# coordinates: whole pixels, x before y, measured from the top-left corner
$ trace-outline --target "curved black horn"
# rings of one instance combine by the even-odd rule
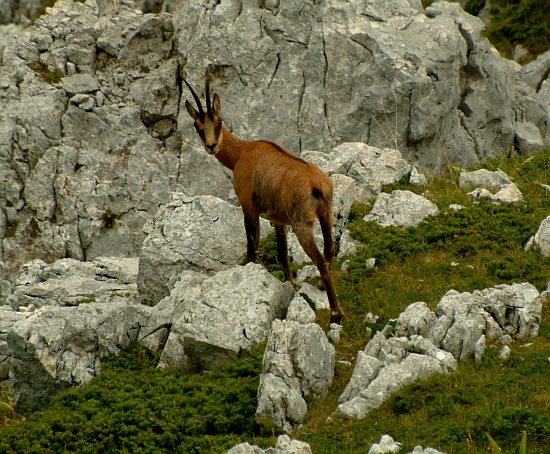
[[[186,79],[182,77],[182,79],[185,83],[191,92],[199,110],[200,110],[201,114],[203,112],[203,108],[199,98],[191,86],[186,80]]]
[[[207,112],[210,116],[211,112],[211,102],[210,98],[209,79],[209,70],[210,66],[208,66],[206,70],[205,81],[205,92],[207,107]]]

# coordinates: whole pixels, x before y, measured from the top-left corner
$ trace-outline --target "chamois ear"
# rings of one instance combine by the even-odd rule
[[[215,93],[213,97],[212,106],[212,110],[215,115],[219,116],[221,108],[221,105],[219,96]]]
[[[198,114],[194,107],[192,106],[190,102],[186,100],[185,103],[185,105],[190,116],[195,120],[197,119]]]

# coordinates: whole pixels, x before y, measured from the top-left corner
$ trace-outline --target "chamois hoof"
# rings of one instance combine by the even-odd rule
[[[330,324],[335,323],[339,325],[341,325],[341,322],[344,316],[342,315],[344,314],[332,312],[331,315]]]

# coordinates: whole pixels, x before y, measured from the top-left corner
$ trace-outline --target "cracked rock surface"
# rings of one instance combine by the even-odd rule
[[[232,268],[241,261],[246,251],[246,237],[242,209],[213,196],[202,196],[188,197],[180,193],[173,193],[169,203],[162,206],[151,220],[145,225],[144,230],[147,235],[142,247],[139,262],[138,286],[142,303],[152,305],[156,304],[170,293],[179,274],[184,270],[191,270],[210,273]],[[264,238],[272,229],[268,220],[260,218],[260,235]]]

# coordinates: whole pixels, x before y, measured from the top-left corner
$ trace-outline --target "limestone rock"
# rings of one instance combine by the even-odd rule
[[[276,447],[264,450],[255,445],[251,445],[248,443],[242,443],[229,450],[226,454],[312,454],[309,444],[295,439],[290,439],[289,435],[281,435],[277,438]]]
[[[180,273],[178,281],[170,294],[154,307],[148,324],[142,328],[138,340],[151,350],[157,352],[165,344],[160,359],[160,366],[182,371],[210,369],[213,365],[235,358],[241,350],[246,350],[267,338],[273,320],[284,316],[295,292],[289,283],[283,284],[265,270],[261,265],[250,263],[245,266],[240,266],[217,273],[211,277],[191,271]],[[159,330],[166,330],[165,336],[158,336]]]
[[[71,386],[83,386],[101,371],[101,362],[104,358],[117,354],[132,341],[136,340],[141,327],[145,324],[150,314],[151,308],[125,302],[118,302],[109,304],[95,303],[83,304],[76,307],[66,307],[54,306],[40,309],[11,326],[7,339],[11,381],[14,391],[14,407],[19,413],[27,415],[34,411],[46,409],[51,398],[62,389]]]
[[[379,443],[377,444],[373,444],[369,450],[367,454],[375,454],[396,453],[401,449],[401,443],[396,443],[392,437],[388,435],[383,435]]]
[[[487,340],[501,338],[504,332],[522,337],[536,336],[540,322],[542,304],[549,299],[548,292],[539,293],[536,288],[527,283],[507,285],[500,285],[480,291],[459,293],[453,290],[444,295],[433,312],[422,302],[411,304],[398,318],[394,337],[390,337],[393,328],[389,324],[383,331],[376,334],[358,354],[356,363],[350,382],[340,397],[337,413],[342,418],[360,419],[373,409],[378,407],[393,393],[415,380],[457,369],[457,359],[465,360],[472,357],[477,363],[482,359]]]
[[[325,394],[332,382],[334,374],[334,347],[329,343],[323,330],[316,324],[302,324],[296,321],[285,320],[281,321],[277,320],[273,323],[265,350],[260,385],[258,392],[258,407],[256,413],[256,420],[265,428],[272,428],[278,431],[291,432],[304,420],[308,409],[304,396],[310,395],[319,396]]]
[[[540,249],[541,255],[546,256],[550,256],[550,216],[549,216],[543,220],[534,236],[529,239],[525,247],[525,251],[529,250],[533,244],[537,245]]]
[[[430,215],[434,215],[438,213],[438,209],[436,205],[423,197],[415,194],[409,191],[394,190],[392,194],[382,193],[379,194],[370,213],[363,218],[366,221],[374,220],[379,224],[383,226],[417,226],[425,218]]]
[[[0,381],[7,380],[9,377],[9,358],[10,358],[7,341],[8,333],[12,326],[19,321],[27,318],[28,314],[15,311],[9,306],[2,305],[0,308]]]
[[[142,303],[153,305],[157,303],[169,294],[180,272],[184,270],[192,270],[206,272],[226,270],[235,266],[241,261],[246,251],[246,238],[242,210],[213,196],[203,196],[187,197],[182,194],[172,194],[170,202],[159,210],[151,221],[147,223],[144,229],[148,236],[144,242],[139,260],[138,286]],[[267,220],[260,219],[260,230],[262,238],[272,230]]]
[[[534,61],[527,64],[523,67],[521,72],[523,78],[527,84],[531,87],[535,89],[539,88],[543,80],[547,75],[550,68],[550,50],[538,56]]]
[[[92,262],[82,262],[72,259],[61,259],[51,264],[47,264],[39,259],[30,262],[22,267],[20,273],[15,277],[13,293],[8,297],[7,301],[14,310],[31,305],[36,308],[47,306],[74,306],[91,302],[106,303],[125,301],[132,301],[137,302],[138,298],[136,286],[138,258],[127,259],[121,258],[99,258]]]
[[[516,128],[515,138],[519,148],[520,153],[524,156],[530,156],[547,148],[541,135],[539,128],[534,124],[527,122],[517,123]]]
[[[500,190],[504,186],[513,183],[509,176],[505,174],[502,170],[493,171],[489,171],[485,169],[478,169],[480,170],[469,172],[461,172],[459,179],[459,186],[464,189],[478,188],[482,187],[489,190],[496,191]]]

